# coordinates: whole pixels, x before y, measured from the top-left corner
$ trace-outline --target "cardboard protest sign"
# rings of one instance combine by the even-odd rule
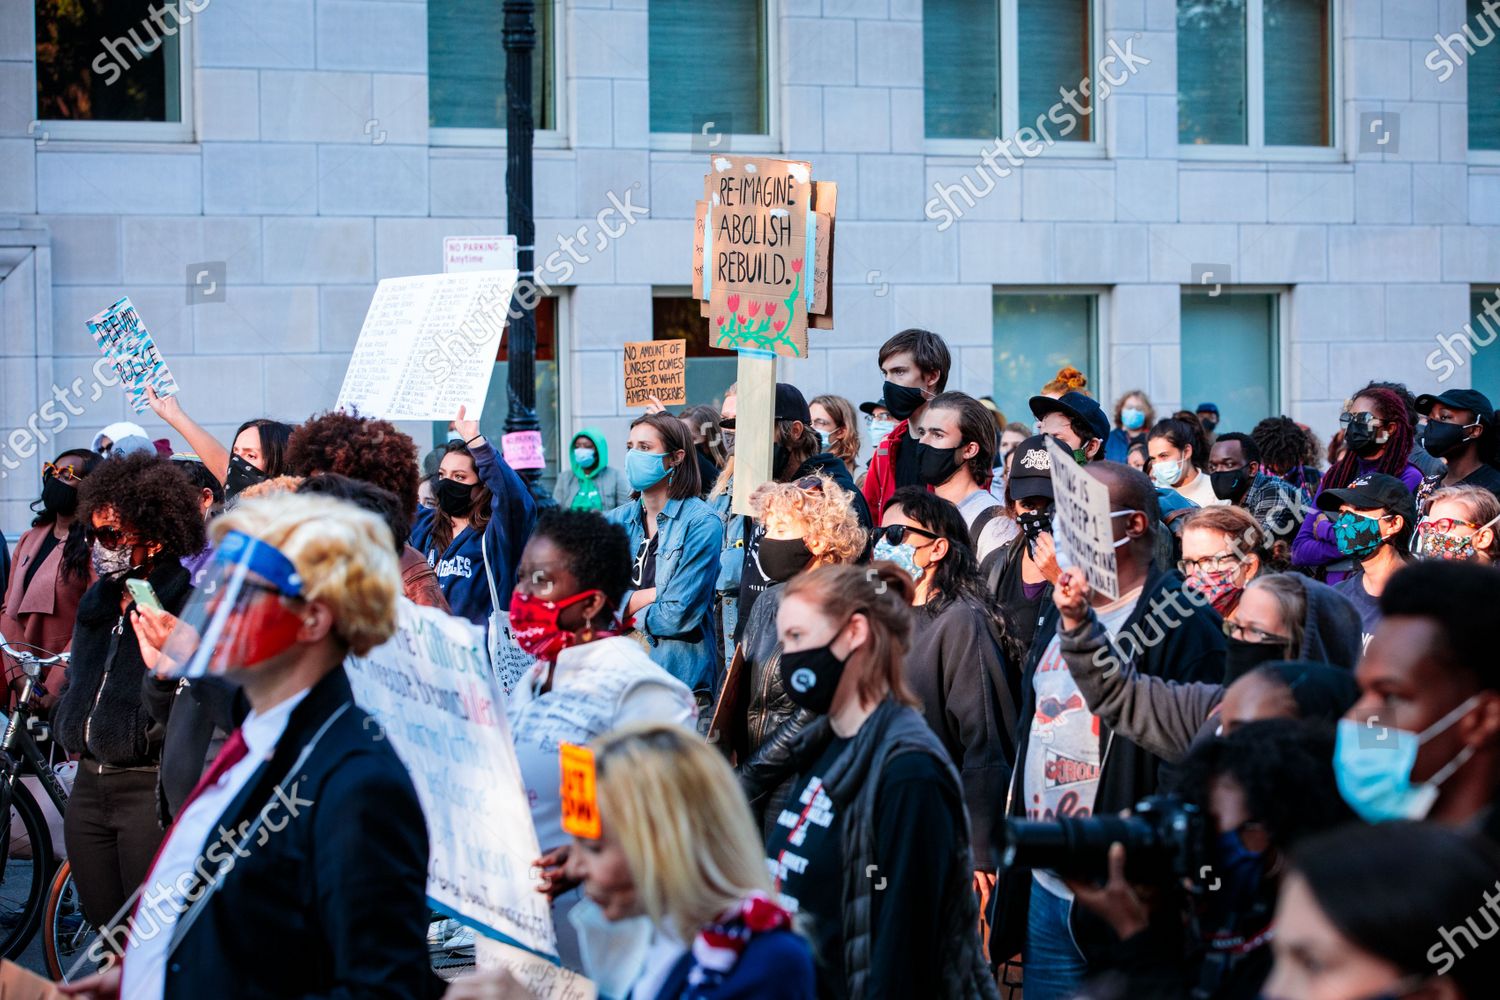
[[[544,447],[540,431],[519,431],[502,435],[502,458],[515,470],[540,469],[545,467]]]
[[[100,351],[115,369],[136,413],[145,413],[149,408],[146,391],[149,386],[161,397],[174,396],[178,391],[177,384],[128,295],[120,299],[87,321],[87,326]]]
[[[482,413],[518,272],[510,269],[382,279],[371,302],[337,400],[337,408],[390,420],[451,420],[461,405],[474,414]]]
[[[372,714],[371,738],[388,739],[409,772],[426,817],[430,846],[427,890],[430,904],[490,937],[511,942],[541,954],[556,954],[549,901],[538,890],[531,863],[541,854],[505,710],[505,700],[492,677],[481,631],[469,622],[403,599],[399,599],[397,635],[364,657],[348,657],[345,665],[356,702]]]
[[[712,156],[706,183],[706,240],[708,255],[702,286],[709,303],[710,331],[716,347],[727,349],[751,348],[796,357],[807,356],[807,283],[813,275],[808,256],[808,213],[811,208],[811,166],[806,162],[747,157]]]
[[[498,610],[492,614],[490,633],[488,637],[491,664],[497,680],[504,694],[509,695],[523,676],[529,671],[536,661],[535,657],[522,650],[516,641],[510,622],[508,611]]]
[[[478,970],[486,972],[501,968],[508,969],[526,989],[526,996],[543,1000],[596,1000],[599,991],[590,980],[552,961],[498,941],[482,938],[476,941],[476,965]]]
[[[445,237],[443,244],[444,273],[475,271],[512,270],[517,268],[517,245],[515,237],[511,235],[488,237]]]
[[[665,405],[686,404],[686,342],[681,339],[666,340],[624,343],[624,382],[626,407],[648,406],[653,396]]]
[[[738,354],[737,377],[737,407],[735,421],[735,470],[731,508],[735,514],[753,515],[748,499],[756,488],[773,478],[772,460],[774,443],[774,426],[776,357],[743,352]]]
[[[1068,452],[1059,447],[1053,438],[1047,437],[1047,445],[1055,503],[1052,525],[1058,565],[1064,569],[1076,567],[1082,570],[1092,589],[1113,599],[1118,597],[1118,580],[1107,486],[1087,473]]]
[[[598,809],[594,753],[586,747],[564,743],[560,747],[561,781],[561,825],[563,830],[571,835],[586,839],[597,839],[601,836],[602,828]]]
[[[816,329],[833,330],[833,255],[835,228],[834,222],[837,202],[837,186],[833,182],[819,181],[813,183],[813,205],[817,215],[815,235],[813,282],[814,292],[813,301],[809,308],[809,325]]]

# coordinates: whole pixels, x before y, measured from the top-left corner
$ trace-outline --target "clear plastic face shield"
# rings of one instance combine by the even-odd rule
[[[201,587],[195,591],[162,649],[157,671],[162,676],[192,678],[252,668],[294,647],[305,620],[301,580],[292,562],[276,548],[241,532],[230,531],[220,541]]]

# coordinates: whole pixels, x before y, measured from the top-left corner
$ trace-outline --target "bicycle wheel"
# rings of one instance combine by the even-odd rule
[[[42,929],[44,954],[51,978],[55,981],[70,981],[68,974],[79,956],[87,951],[98,938],[98,934],[84,916],[69,862],[65,860],[53,878],[43,914]],[[78,972],[80,978],[97,971],[90,965]]]
[[[27,789],[19,783],[0,783],[0,818],[8,819],[0,831],[0,858],[5,862],[0,880],[0,955],[13,960],[21,956],[34,936],[40,923],[53,865],[50,832],[39,807]]]

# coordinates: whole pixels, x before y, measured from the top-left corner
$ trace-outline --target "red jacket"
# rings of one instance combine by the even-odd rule
[[[907,437],[908,420],[901,420],[886,437],[876,444],[862,486],[862,491],[869,506],[871,515],[877,525],[881,522],[884,507],[897,489],[892,448]]]

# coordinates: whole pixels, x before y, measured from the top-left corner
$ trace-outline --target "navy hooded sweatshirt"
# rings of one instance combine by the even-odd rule
[[[501,611],[508,608],[519,556],[533,528],[537,507],[525,483],[485,439],[468,448],[480,480],[491,492],[491,517],[483,537],[471,527],[463,529],[441,553],[436,550],[432,542],[436,509],[420,509],[409,540],[433,566],[452,613],[486,629],[492,606],[482,550],[487,550],[490,570],[495,574],[495,588]]]

